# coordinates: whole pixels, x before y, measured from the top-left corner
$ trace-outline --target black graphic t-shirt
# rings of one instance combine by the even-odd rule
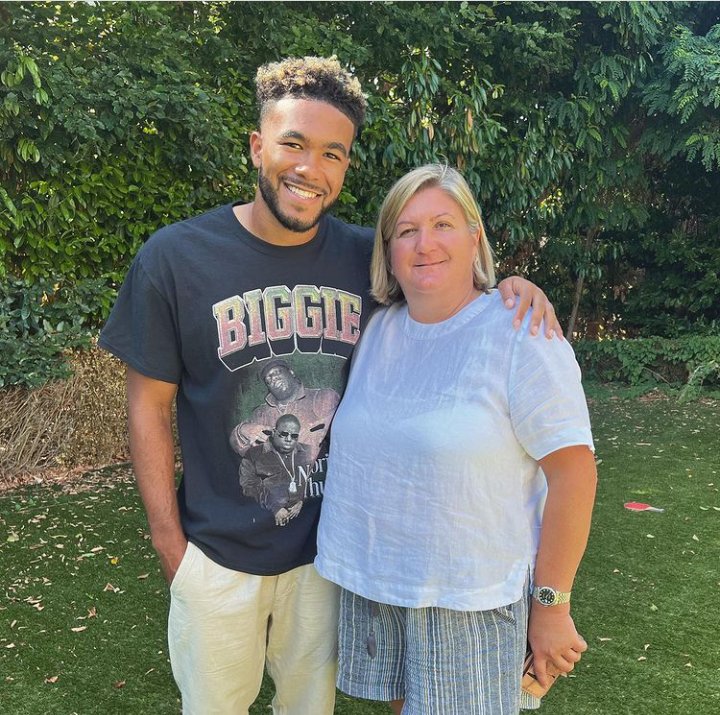
[[[326,434],[344,386],[345,365],[374,306],[369,294],[369,263],[373,232],[326,216],[321,220],[317,235],[305,245],[286,247],[271,245],[248,233],[236,219],[230,204],[160,230],[139,250],[100,338],[100,346],[146,376],[178,385],[177,412],[184,473],[178,493],[182,524],[188,538],[216,562],[228,568],[261,575],[279,574],[314,560],[317,521],[324,488],[328,446]]]

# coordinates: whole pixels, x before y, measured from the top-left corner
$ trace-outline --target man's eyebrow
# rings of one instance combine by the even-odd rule
[[[305,135],[295,130],[287,130],[280,135],[280,139],[296,139],[306,141]]]
[[[304,142],[308,141],[307,137],[302,133],[296,130],[287,130],[280,135],[280,139],[295,139]],[[330,142],[325,145],[325,149],[330,149],[340,152],[346,159],[348,156],[348,150],[342,142]]]
[[[328,149],[333,149],[337,151],[342,154],[346,159],[348,155],[348,152],[345,146],[340,142],[331,142],[325,146]]]

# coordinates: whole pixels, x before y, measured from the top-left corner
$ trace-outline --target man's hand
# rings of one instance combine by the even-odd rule
[[[519,297],[519,302],[513,323],[515,328],[519,328],[528,309],[532,306],[533,310],[530,323],[530,332],[533,336],[538,334],[543,318],[545,323],[545,336],[549,339],[556,336],[563,340],[562,329],[556,317],[553,305],[541,289],[531,282],[518,276],[513,276],[502,281],[498,284],[498,289],[507,308],[512,309],[516,304]]]
[[[162,546],[158,545],[155,547],[160,561],[161,566],[168,585],[172,584],[180,564],[185,554],[188,543],[184,535],[178,535],[172,542]]]

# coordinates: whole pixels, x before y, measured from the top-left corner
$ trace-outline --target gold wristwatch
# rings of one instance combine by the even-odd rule
[[[571,592],[561,592],[549,586],[535,586],[533,590],[532,595],[538,602],[544,606],[553,606],[568,603],[570,600]]]

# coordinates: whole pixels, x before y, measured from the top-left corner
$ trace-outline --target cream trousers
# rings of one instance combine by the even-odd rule
[[[181,692],[184,715],[245,715],[259,693],[265,665],[277,688],[272,704],[273,715],[332,715],[334,707],[337,646],[338,591],[335,585],[321,578],[310,564],[277,576],[258,576],[226,569],[211,560],[190,542],[171,586],[168,638],[173,674]]]

